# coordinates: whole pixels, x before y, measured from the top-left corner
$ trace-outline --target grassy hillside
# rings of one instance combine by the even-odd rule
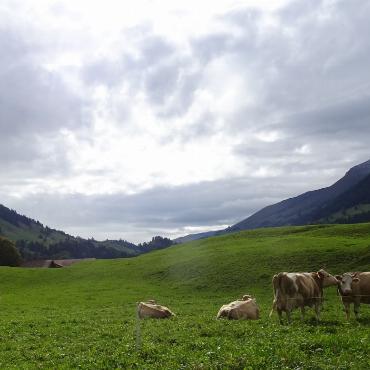
[[[200,368],[339,369],[369,369],[370,331],[370,307],[362,307],[362,320],[347,323],[334,288],[326,290],[327,300],[320,325],[316,324],[311,311],[304,323],[300,322],[297,312],[292,326],[279,326],[276,317],[268,319],[272,299],[271,276],[278,271],[317,270],[322,267],[335,274],[350,270],[370,270],[370,224],[335,226],[314,226],[287,228],[262,229],[197,241],[129,259],[104,260],[83,263],[64,269],[32,269],[0,268],[0,368],[152,368],[161,369]],[[262,319],[256,322],[240,322],[218,321],[214,319],[221,304],[234,300],[246,292],[255,296],[261,308]],[[135,317],[135,301],[153,298],[170,307],[179,316],[165,321],[145,320],[139,324]]]
[[[63,232],[45,227],[41,223],[22,215],[17,214],[16,212],[7,208],[0,204],[0,234],[15,242],[20,240],[24,240],[43,243],[45,246],[62,241],[67,239],[68,235]]]

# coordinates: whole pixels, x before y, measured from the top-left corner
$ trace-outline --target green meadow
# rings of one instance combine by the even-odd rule
[[[61,269],[44,269],[0,268],[0,369],[67,369],[72,368],[95,369],[291,369],[370,369],[370,306],[361,305],[361,318],[358,322],[353,317],[347,322],[334,286],[326,290],[321,323],[316,323],[313,312],[308,310],[305,321],[301,322],[298,310],[294,313],[292,325],[279,325],[276,315],[268,319],[272,301],[271,277],[279,271],[316,271],[322,267],[334,274],[350,271],[370,271],[370,224],[333,225],[264,229],[211,238],[173,247],[134,258],[85,262]],[[238,298],[245,293],[253,295],[260,307],[262,319],[258,321],[231,321],[214,319],[220,306]],[[153,298],[172,309],[178,316],[167,320],[136,320],[136,302]]]

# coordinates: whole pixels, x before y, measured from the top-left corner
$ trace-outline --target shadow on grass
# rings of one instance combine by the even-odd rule
[[[360,317],[360,318],[356,320],[359,324],[366,326],[370,326],[370,317]]]
[[[311,318],[303,323],[307,325],[312,326],[326,328],[335,327],[339,327],[343,326],[360,324],[366,326],[370,326],[370,317],[364,317],[356,320],[352,319],[348,322],[344,317],[343,320],[322,320],[318,322],[315,318]]]

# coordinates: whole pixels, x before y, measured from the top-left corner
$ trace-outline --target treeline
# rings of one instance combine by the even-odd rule
[[[40,222],[19,214],[15,211],[8,208],[0,204],[0,219],[2,219],[13,225],[18,226],[22,225],[21,224],[29,226],[34,223],[42,227],[43,226]]]
[[[30,241],[20,240],[16,242],[16,246],[24,260],[51,259],[89,258],[108,259],[130,257],[136,254],[121,250],[107,246],[93,240],[87,240],[80,238],[75,238],[73,239],[61,241],[50,245],[46,245],[36,241]]]
[[[158,236],[155,236],[150,242],[146,242],[136,245],[123,240],[108,240],[100,242],[93,239],[71,238],[55,243],[48,245],[38,241],[32,241],[20,240],[16,242],[16,246],[23,260],[54,259],[87,258],[108,259],[132,257],[140,254],[147,253],[154,250],[166,248],[174,244],[172,240]]]
[[[8,246],[4,249],[5,257],[0,262],[9,265],[18,265],[21,260],[26,261],[44,259],[64,259],[87,258],[110,259],[131,257],[159,249],[167,248],[175,243],[172,240],[158,236],[153,237],[151,241],[142,243],[137,245],[124,240],[113,240],[97,241],[92,238],[86,239],[71,236],[63,232],[45,226],[40,222],[19,214],[15,211],[8,208],[0,204],[0,221],[4,221],[16,227],[15,230],[19,232],[17,236],[12,230],[11,237],[7,235],[6,223],[4,223],[4,230],[0,227],[0,233],[3,237],[12,239],[12,248]],[[10,260],[6,259],[11,255],[10,250],[16,252]],[[24,239],[25,234],[29,235],[29,239]]]
[[[175,242],[168,238],[164,238],[160,236],[154,236],[150,242],[145,242],[138,245],[142,251],[149,251],[153,250],[166,248],[176,244]]]

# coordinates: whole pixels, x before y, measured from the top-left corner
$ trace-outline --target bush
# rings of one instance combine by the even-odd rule
[[[7,239],[0,237],[0,266],[19,266],[21,261],[21,257],[14,243]]]

